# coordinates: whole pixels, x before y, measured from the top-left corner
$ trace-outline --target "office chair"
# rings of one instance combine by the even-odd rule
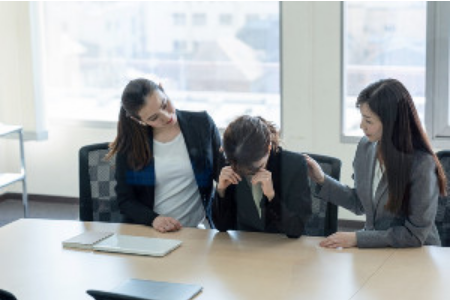
[[[104,159],[108,151],[108,147],[109,143],[101,143],[82,147],[79,151],[79,170],[80,192],[80,221],[91,221],[112,222],[119,223],[123,221],[123,218],[119,211],[117,199],[114,188],[116,184],[115,175],[115,157],[108,161]]]
[[[314,192],[316,185],[315,181],[310,180],[310,184],[312,203],[312,214],[309,220],[305,226],[305,230],[304,234],[310,236],[327,236],[336,232],[337,230],[338,211],[337,206],[333,204],[320,199],[314,196]],[[325,174],[326,174],[337,180],[340,180],[341,162],[339,159],[332,157],[322,155],[305,153],[317,161],[322,168]]]
[[[14,295],[9,292],[5,290],[0,289],[0,300],[17,300],[17,299]]]
[[[447,193],[448,195],[444,197],[440,196],[438,202],[438,209],[435,221],[436,226],[438,230],[440,237],[442,246],[446,247],[450,247],[450,150],[444,150],[436,153],[437,156],[441,163],[446,175],[447,179]]]

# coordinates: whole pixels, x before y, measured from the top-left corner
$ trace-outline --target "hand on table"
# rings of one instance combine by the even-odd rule
[[[162,233],[169,232],[177,231],[181,229],[183,227],[182,226],[179,221],[173,218],[169,217],[161,216],[157,216],[153,221],[152,225],[154,229]]]
[[[328,248],[336,248],[340,247],[345,248],[355,247],[357,246],[356,233],[354,232],[336,232],[328,237],[320,243],[320,246]]]

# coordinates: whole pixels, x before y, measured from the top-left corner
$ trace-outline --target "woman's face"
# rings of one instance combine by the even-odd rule
[[[235,166],[235,170],[234,171],[243,176],[252,176],[262,169],[266,169],[267,165],[270,155],[271,148],[272,148],[270,143],[267,154],[259,160],[254,162],[249,166],[238,166],[240,165]]]
[[[177,118],[174,107],[172,103],[165,93],[157,89],[154,93],[146,97],[145,105],[138,113],[141,121],[150,126],[154,128],[162,128],[168,126],[174,126],[177,122]]]
[[[367,103],[362,103],[364,104],[360,105],[361,121],[360,127],[364,133],[371,142],[376,142],[381,140],[383,131],[383,127],[381,122],[378,116],[372,111]]]

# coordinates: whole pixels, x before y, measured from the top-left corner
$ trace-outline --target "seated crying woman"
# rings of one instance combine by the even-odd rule
[[[279,134],[274,125],[262,118],[243,115],[228,125],[223,136],[223,150],[229,165],[223,167],[220,173],[215,196],[212,206],[212,216],[214,224],[219,231],[237,230],[286,234],[288,237],[297,238],[303,234],[305,225],[311,213],[311,197],[308,179],[308,170],[305,158],[300,154],[284,150],[279,146]]]

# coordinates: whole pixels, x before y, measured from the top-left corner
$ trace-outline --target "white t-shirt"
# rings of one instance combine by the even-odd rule
[[[155,166],[155,180],[156,178],[154,211],[160,215],[172,217],[179,220],[183,227],[197,227],[205,218],[205,214],[200,195],[190,160],[182,133],[169,142],[163,143],[153,140],[153,151]]]

